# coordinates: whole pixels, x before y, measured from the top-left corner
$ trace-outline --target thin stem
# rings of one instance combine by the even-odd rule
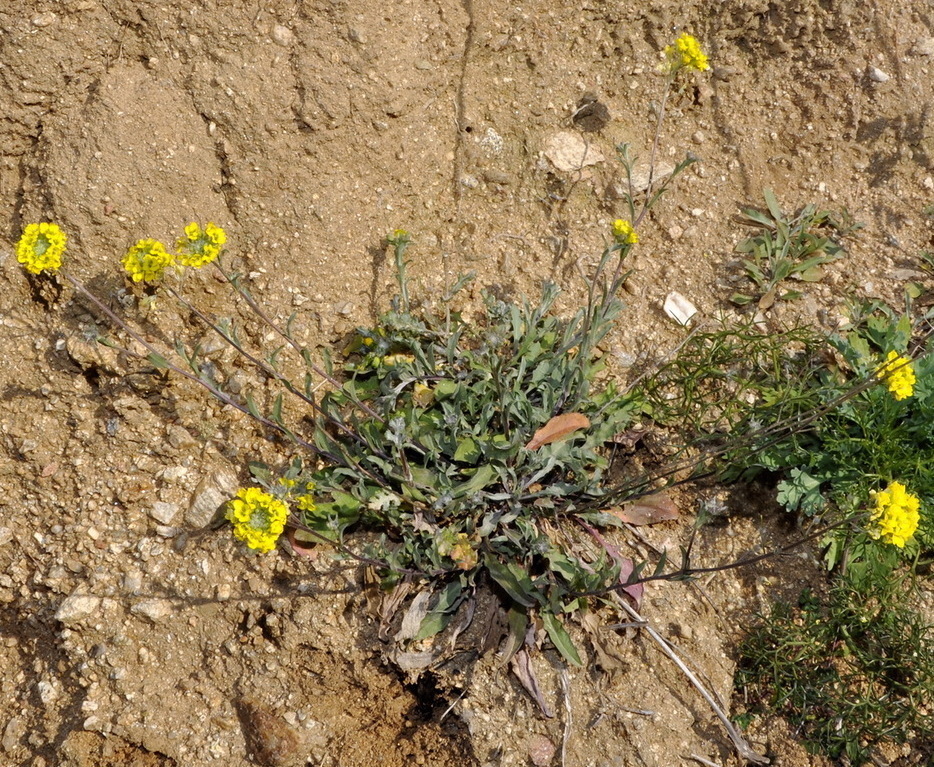
[[[614,600],[619,607],[637,621],[646,623],[644,629],[662,650],[665,655],[669,657],[688,679],[705,700],[720,720],[738,754],[748,762],[759,765],[769,764],[770,759],[756,752],[746,741],[708,690],[703,685],[698,678],[674,651],[671,645],[622,597],[616,594]]]
[[[248,292],[243,288],[223,268],[217,260],[213,263],[226,280],[246,302],[255,315],[290,345],[305,361],[312,371],[336,388],[340,389],[342,385],[339,381],[322,368],[305,357],[303,348],[298,344],[267,315]],[[348,395],[353,405],[368,415],[381,423],[385,423],[385,419],[354,395]]]
[[[293,514],[288,518],[287,526],[314,536],[324,543],[334,546],[342,553],[362,564],[390,571],[396,573],[414,576],[421,578],[428,578],[445,574],[447,571],[420,571],[391,566],[388,562],[358,554],[354,552],[341,542],[337,541],[310,527]]]
[[[183,296],[169,286],[164,288],[178,301],[201,320],[203,324],[212,330],[241,355],[264,373],[281,384],[292,394],[310,406],[313,410],[346,435],[368,448],[372,449],[362,436],[321,408],[313,398],[309,397],[299,390],[291,381],[262,360],[257,358],[242,347],[231,335],[226,332]],[[343,463],[372,477],[369,472],[352,460]],[[384,459],[389,459],[388,454],[376,449],[377,454]],[[381,481],[384,486],[387,484]]]
[[[666,89],[661,102],[658,112],[652,148],[650,156],[648,184],[645,191],[645,196],[642,208],[637,218],[633,223],[633,227],[637,229],[648,211],[654,179],[655,165],[660,135],[661,127],[664,119],[666,108],[666,104],[670,94],[674,80],[674,74],[670,74],[667,79]]]
[[[624,590],[632,586],[657,581],[668,581],[685,580],[708,573],[717,573],[748,566],[776,557],[782,556],[812,540],[823,537],[827,533],[842,526],[854,523],[852,519],[844,519],[824,526],[779,548],[756,555],[720,565],[705,567],[683,567],[676,571],[631,579],[608,587],[585,592],[570,592],[570,596],[575,598],[604,596]],[[592,533],[597,532],[584,522],[578,520],[583,527]]]
[[[189,372],[169,361],[165,355],[145,340],[80,282],[61,268],[58,272],[77,290],[103,312],[114,325],[125,332],[151,354],[159,357],[170,370],[201,386],[211,393],[218,400],[252,417],[260,423],[294,441],[302,447],[332,462],[341,463],[339,458],[303,439],[281,425],[261,415],[252,413],[249,409],[204,379]],[[153,360],[148,356],[130,349],[120,349],[135,358]]]

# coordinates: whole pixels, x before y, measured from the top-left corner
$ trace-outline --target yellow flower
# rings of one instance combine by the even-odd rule
[[[672,74],[682,69],[693,69],[697,71],[704,71],[709,69],[708,58],[701,50],[699,43],[692,35],[684,34],[675,40],[674,45],[667,46],[664,51],[666,59],[664,70]]]
[[[413,355],[401,353],[386,355],[383,359],[383,364],[387,366],[394,367],[401,364],[408,363],[414,363],[415,359]]]
[[[257,488],[245,488],[238,491],[236,498],[228,502],[225,516],[234,526],[234,536],[245,543],[250,548],[262,552],[273,550],[279,537],[283,532],[288,515],[288,508],[283,501]]]
[[[453,534],[446,529],[442,534],[437,547],[438,553],[453,560],[456,567],[467,572],[475,567],[478,561],[478,556],[476,551],[473,547],[467,534],[463,533]]]
[[[613,224],[612,229],[613,236],[616,242],[620,244],[636,244],[639,240],[639,236],[629,221],[621,219],[617,219]]]
[[[898,355],[895,351],[890,351],[887,356],[886,361],[875,374],[877,378],[884,379],[889,390],[895,399],[900,401],[912,396],[916,377],[911,365],[911,359]]]
[[[38,274],[44,270],[55,271],[61,266],[63,254],[66,248],[67,237],[55,223],[34,223],[27,225],[16,247],[17,260],[22,264],[26,270],[34,274]]]
[[[178,256],[179,262],[185,266],[199,268],[215,260],[219,255],[226,240],[226,234],[224,229],[209,222],[202,231],[198,223],[192,222],[184,228],[185,235],[177,240]]]
[[[876,506],[871,513],[870,536],[901,548],[905,546],[906,542],[913,536],[918,526],[920,501],[918,497],[908,492],[902,483],[893,480],[884,491],[872,491]]]
[[[137,242],[127,253],[122,260],[122,264],[127,272],[134,282],[144,281],[155,281],[161,279],[165,270],[174,263],[174,257],[166,251],[164,246],[161,242],[151,239],[142,239]]]

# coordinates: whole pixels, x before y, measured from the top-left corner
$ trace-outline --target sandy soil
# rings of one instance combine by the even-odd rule
[[[848,252],[800,301],[773,308],[769,321],[807,320],[827,329],[838,324],[848,295],[899,301],[905,280],[925,280],[918,254],[934,247],[934,80],[934,12],[923,0],[751,0],[485,4],[476,0],[308,1],[7,0],[0,8],[0,403],[0,711],[0,765],[107,765],[526,765],[566,742],[568,767],[697,765],[691,754],[725,765],[738,763],[714,715],[644,635],[609,636],[601,664],[569,673],[565,696],[557,657],[547,649],[532,660],[556,716],[548,720],[493,655],[463,659],[414,681],[387,662],[361,572],[288,554],[249,557],[225,531],[193,534],[246,475],[247,460],[285,457],[250,425],[183,382],[149,377],[86,339],[99,320],[69,288],[24,274],[11,251],[27,222],[55,220],[70,234],[70,269],[116,307],[134,305],[116,261],[139,237],[172,240],[188,220],[213,221],[228,229],[231,256],[249,272],[251,288],[281,320],[296,310],[298,331],[310,345],[330,345],[386,307],[393,276],[380,241],[397,226],[414,233],[413,274],[426,297],[469,268],[485,286],[516,297],[537,295],[544,279],[564,286],[563,311],[582,300],[580,272],[595,260],[611,221],[624,213],[613,146],[625,140],[645,156],[662,86],[658,52],[683,30],[700,38],[713,66],[670,101],[660,160],[671,163],[688,151],[700,157],[642,227],[625,319],[607,347],[618,373],[672,349],[686,333],[661,311],[668,292],[681,292],[707,317],[730,308],[726,298],[742,283],[733,245],[746,234],[733,218],[770,186],[789,210],[813,201],[867,224]],[[676,583],[650,588],[643,611],[729,702],[736,638],[758,608],[799,586],[787,573],[816,572],[807,554],[782,569],[722,576],[692,589]],[[739,496],[727,524],[704,531],[702,554],[711,564],[782,539],[791,530]],[[583,139],[605,159],[582,170],[558,170],[544,151],[561,132]],[[779,765],[820,764],[780,728],[752,733],[753,741]],[[195,331],[180,313],[161,303],[144,318],[152,336]],[[570,119],[586,91],[607,106],[611,120],[598,132]],[[200,273],[190,287],[202,306],[221,313],[232,305],[221,284]],[[684,524],[648,530],[654,543],[679,540]],[[888,754],[894,765],[914,763],[908,754]]]

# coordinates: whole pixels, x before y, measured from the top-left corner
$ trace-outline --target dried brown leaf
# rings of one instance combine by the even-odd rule
[[[590,420],[584,415],[580,413],[566,413],[551,418],[545,425],[535,432],[532,438],[526,445],[526,449],[533,450],[543,445],[552,443],[576,431],[590,427]]]
[[[621,508],[609,510],[610,512],[629,524],[638,526],[655,524],[665,521],[679,519],[680,511],[665,491],[654,494],[645,496],[633,502],[624,504]]]

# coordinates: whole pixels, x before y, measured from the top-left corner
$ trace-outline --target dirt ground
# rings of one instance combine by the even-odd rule
[[[361,572],[286,552],[250,558],[225,530],[197,535],[219,503],[247,478],[247,461],[278,456],[251,425],[179,380],[153,380],[86,340],[97,320],[83,300],[54,280],[29,278],[16,262],[12,248],[27,222],[54,220],[70,235],[69,269],[117,308],[134,305],[117,260],[140,237],[172,241],[189,220],[213,221],[227,229],[230,255],[246,267],[251,289],[280,320],[297,311],[297,331],[312,346],[329,346],[386,307],[394,277],[380,242],[395,227],[410,230],[416,292],[430,298],[466,269],[478,274],[465,308],[488,286],[515,297],[536,297],[546,279],[563,286],[562,312],[581,303],[580,270],[595,262],[612,219],[624,214],[614,145],[625,141],[646,157],[661,93],[660,51],[683,31],[697,36],[713,65],[669,101],[660,160],[671,164],[688,151],[699,157],[641,227],[625,317],[606,348],[618,373],[665,355],[687,332],[661,311],[666,295],[677,290],[709,318],[731,308],[726,298],[743,284],[733,247],[746,234],[733,217],[770,187],[788,210],[809,203],[848,212],[865,226],[847,253],[799,302],[774,307],[769,322],[805,319],[827,330],[839,324],[847,296],[900,300],[906,280],[925,281],[918,254],[934,247],[934,13],[928,0],[647,0],[643,3],[449,0],[268,0],[6,0],[0,7],[0,598],[0,766],[241,765],[559,765],[563,740],[567,767],[667,767],[700,763],[740,764],[712,711],[644,634],[608,635],[609,656],[565,676],[552,650],[532,658],[554,717],[546,718],[492,653],[412,679],[387,662]],[[770,568],[648,589],[642,611],[726,701],[730,701],[737,638],[758,610],[817,571],[812,554]],[[779,543],[794,530],[748,499],[733,496],[726,523],[703,531],[700,552],[708,565]],[[821,764],[779,726],[751,732],[753,744],[780,765]],[[604,158],[582,169],[560,170],[547,154],[559,133],[586,143]],[[191,287],[204,308],[223,313],[233,302],[220,283],[199,272]],[[192,330],[171,306],[161,303],[145,317],[150,336]],[[587,91],[608,107],[610,121],[598,131],[571,116]],[[679,541],[687,525],[669,523],[644,533],[657,545]],[[912,753],[891,753],[891,764],[915,764]]]

